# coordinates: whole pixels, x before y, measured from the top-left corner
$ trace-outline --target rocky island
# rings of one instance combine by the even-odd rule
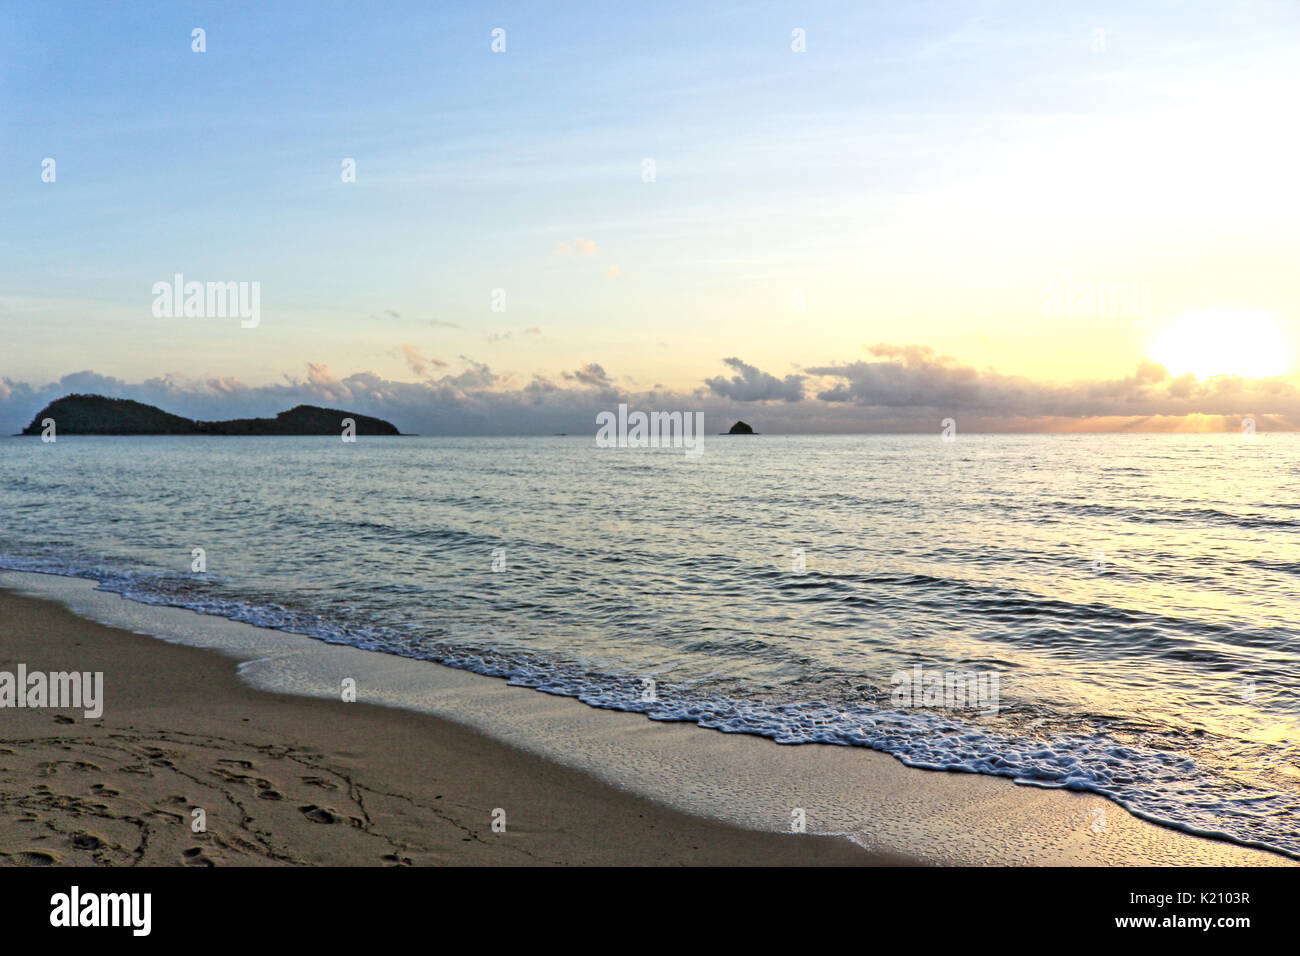
[[[212,435],[216,436],[317,435],[337,435],[342,434],[344,418],[354,421],[355,435],[401,435],[396,427],[384,420],[351,412],[301,404],[272,418],[253,418],[211,422],[188,419],[140,402],[97,395],[73,394],[56,400],[44,408],[23,431],[22,435],[41,435],[45,419],[53,419],[59,435]]]

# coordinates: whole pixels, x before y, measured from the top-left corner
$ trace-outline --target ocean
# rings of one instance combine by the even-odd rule
[[[710,436],[698,458],[676,449],[600,448],[592,438],[361,438],[79,437],[0,439],[0,567],[87,577],[132,600],[180,607],[405,657],[437,661],[592,704],[792,744],[819,742],[884,750],[911,766],[966,771],[1103,794],[1143,818],[1300,857],[1300,435],[1131,435],[1017,436]]]

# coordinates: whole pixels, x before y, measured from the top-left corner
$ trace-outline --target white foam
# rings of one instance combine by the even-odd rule
[[[762,830],[789,830],[792,809],[804,809],[810,832],[842,834],[869,848],[885,848],[934,861],[976,863],[1133,862],[1133,855],[1152,863],[1246,864],[1278,859],[1148,826],[1098,797],[1055,789],[1029,801],[1009,780],[986,775],[1007,772],[987,757],[961,767],[984,775],[923,774],[862,746],[775,747],[750,729],[763,715],[744,711],[705,720],[728,734],[711,733],[690,724],[702,715],[666,707],[652,722],[634,713],[598,713],[553,692],[542,695],[467,671],[249,625],[184,609],[145,605],[99,589],[92,580],[0,571],[0,585],[61,602],[80,616],[177,643],[217,650],[238,660],[240,675],[256,688],[337,699],[343,677],[356,679],[360,701],[424,712],[453,720],[555,761],[584,769],[613,784],[686,811]],[[812,709],[800,721],[770,727],[774,737],[790,742],[861,743],[841,716]],[[937,740],[932,764],[923,753],[903,758],[916,766],[946,767],[953,755]],[[1110,816],[1107,832],[1078,845],[1099,806]],[[933,715],[901,714],[903,720]],[[1043,750],[1042,760],[1059,755]],[[999,803],[1015,810],[998,812]]]

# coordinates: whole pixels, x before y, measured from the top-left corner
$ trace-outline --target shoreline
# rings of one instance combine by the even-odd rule
[[[440,718],[363,703],[321,700],[254,689],[239,679],[235,662],[213,651],[175,645],[88,621],[51,602],[0,589],[0,669],[103,671],[107,702],[102,719],[86,720],[78,710],[0,708],[0,862],[13,865],[887,865],[909,860],[867,852],[843,839],[747,831],[663,807]],[[192,832],[195,808],[204,811],[206,832]],[[495,809],[505,810],[505,832],[493,831]]]
[[[51,711],[0,711],[4,739],[14,741],[15,714],[26,715],[49,765],[61,766],[100,722],[118,734],[139,734],[141,712],[154,720],[150,748],[170,752],[188,740],[210,740],[182,748],[189,774],[209,786],[226,779],[220,799],[258,810],[273,841],[320,840],[325,828],[311,823],[302,807],[320,808],[338,819],[378,819],[326,805],[318,785],[269,776],[268,752],[282,769],[306,753],[336,761],[338,775],[415,811],[430,785],[417,766],[447,766],[462,785],[459,826],[491,839],[492,795],[504,787],[537,812],[527,818],[535,858],[501,855],[502,848],[470,837],[405,856],[418,863],[639,863],[1075,865],[1297,865],[1287,857],[1150,823],[1097,795],[1017,785],[1002,777],[912,769],[882,752],[817,744],[783,746],[768,739],[648,720],[643,715],[599,709],[476,674],[120,598],[83,579],[9,573],[0,576],[0,632],[5,663],[0,668],[105,670],[105,720],[64,725],[52,738]],[[8,806],[42,804],[37,778],[23,803],[19,774],[0,773],[0,795]],[[203,754],[240,740],[240,754],[218,758],[253,764],[239,771],[205,768]],[[292,862],[391,863],[337,848],[325,856]],[[357,680],[360,704],[339,701],[340,679]],[[789,834],[792,808],[805,809],[809,834]],[[253,723],[268,738],[260,743],[225,734]],[[0,835],[0,851],[16,853],[12,819]],[[118,766],[114,778],[137,784],[146,774]],[[566,821],[587,820],[590,833],[576,834]],[[176,815],[155,800],[151,813]],[[506,809],[508,834],[519,818]],[[269,784],[246,793],[249,779]],[[451,789],[449,778],[439,777],[435,788]],[[256,796],[269,788],[284,799]],[[169,688],[185,686],[188,702]]]

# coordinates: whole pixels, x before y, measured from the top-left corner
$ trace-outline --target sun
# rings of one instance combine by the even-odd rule
[[[1270,378],[1286,374],[1292,367],[1295,355],[1290,338],[1276,319],[1270,315],[1243,311],[1215,310],[1188,314],[1178,317],[1153,337],[1148,350],[1151,358],[1162,365],[1173,375],[1193,374],[1200,379],[1223,375],[1251,378]]]

